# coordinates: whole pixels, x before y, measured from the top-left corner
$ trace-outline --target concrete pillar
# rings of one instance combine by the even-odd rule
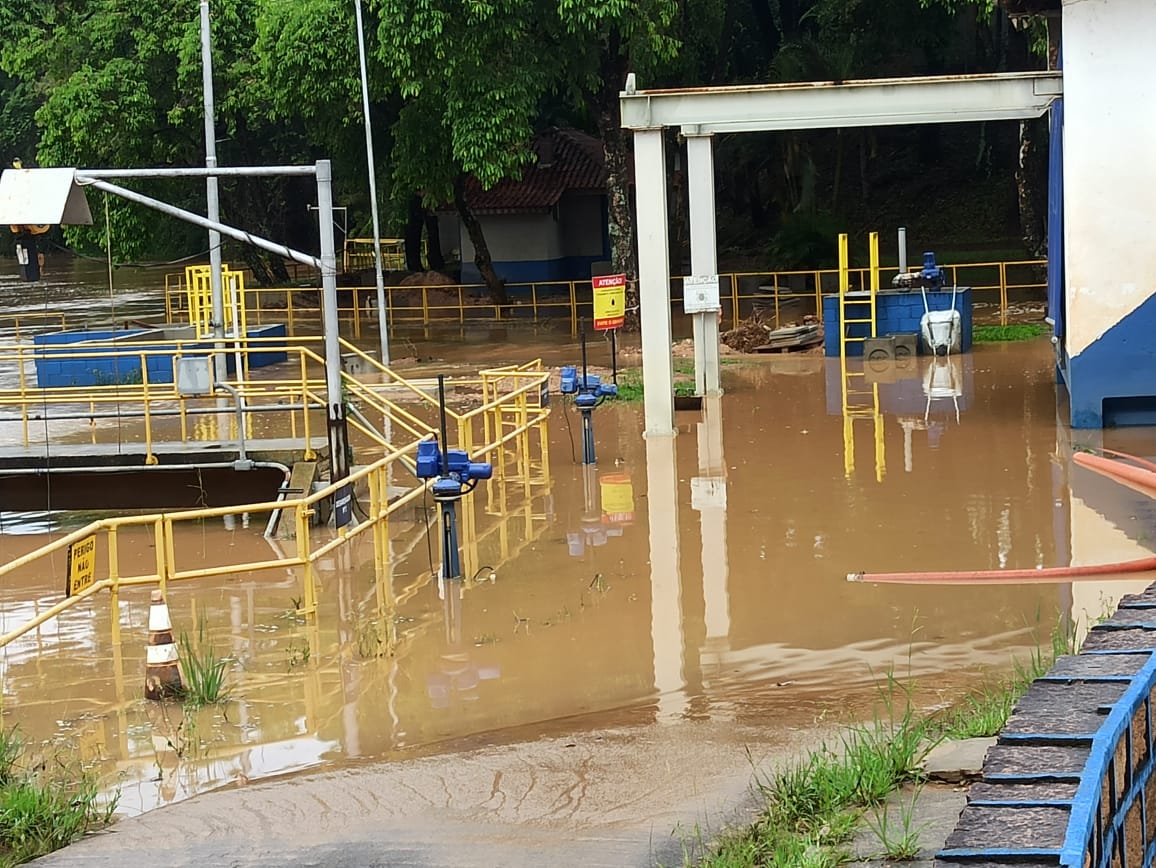
[[[652,638],[655,691],[658,696],[659,718],[668,720],[681,714],[686,706],[684,663],[684,636],[681,594],[680,549],[678,515],[678,480],[674,437],[649,437],[646,442],[647,464],[647,494],[651,575]]]
[[[639,284],[644,398],[645,436],[673,436],[675,432],[673,412],[673,379],[671,345],[670,275],[665,155],[662,129],[635,130],[634,143],[637,210]]]
[[[713,143],[711,135],[689,134],[686,136],[688,163],[687,170],[692,274],[699,276],[717,275],[717,249],[716,210],[713,165]],[[694,314],[694,331],[696,395],[720,395],[719,330],[720,311]]]
[[[1149,0],[1063,0],[1063,200],[1066,325],[1061,366],[1069,390],[1072,427],[1093,428],[1108,424],[1151,424],[1156,421],[1156,319],[1156,191],[1156,114],[1148,109],[1156,102],[1156,76],[1152,75],[1151,34],[1156,32],[1156,5]]]

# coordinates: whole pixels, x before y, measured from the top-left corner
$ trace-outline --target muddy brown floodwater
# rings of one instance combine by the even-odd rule
[[[230,700],[193,714],[141,699],[148,612],[147,589],[122,592],[119,645],[113,642],[107,597],[73,609],[2,650],[3,716],[31,738],[73,750],[97,769],[106,792],[119,791],[121,810],[134,814],[220,786],[303,769],[406,756],[542,732],[691,719],[788,731],[870,712],[879,680],[890,671],[914,680],[922,707],[942,703],[1036,648],[1063,616],[1086,620],[1135,583],[966,587],[850,584],[844,577],[854,571],[1033,567],[1110,559],[1147,546],[1152,509],[1139,495],[1068,468],[1073,439],[1057,417],[1050,346],[1040,342],[979,348],[969,356],[878,372],[881,417],[844,420],[838,362],[811,355],[726,360],[723,398],[679,417],[676,439],[643,439],[640,404],[607,403],[595,412],[598,466],[580,467],[580,420],[556,395],[549,425],[550,481],[529,486],[492,481],[470,499],[475,535],[465,541],[476,575],[460,585],[430,579],[438,558],[432,513],[415,508],[391,523],[390,587],[375,586],[371,543],[354,544],[320,566],[320,614],[308,623],[293,614],[301,577],[293,570],[175,583],[168,594],[176,629],[229,658]],[[176,548],[209,564],[278,557],[280,543],[263,539],[264,516],[178,528]],[[574,341],[546,332],[506,346],[431,344],[417,353],[480,365],[546,354],[553,363],[578,358]],[[50,572],[20,573],[0,589],[0,632],[60,600],[58,562]],[[11,560],[87,516],[0,515],[0,559]],[[123,538],[122,572],[153,557],[149,533]],[[1140,454],[1156,454],[1153,431],[1143,428],[1112,443]]]

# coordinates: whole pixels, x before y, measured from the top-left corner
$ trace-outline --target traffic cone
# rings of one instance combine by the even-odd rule
[[[149,639],[147,651],[145,682],[145,698],[151,700],[160,700],[182,694],[184,689],[180,669],[177,647],[174,640],[168,608],[161,590],[153,590],[149,618]]]

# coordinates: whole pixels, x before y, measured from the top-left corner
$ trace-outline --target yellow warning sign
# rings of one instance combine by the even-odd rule
[[[96,535],[91,535],[69,545],[66,569],[67,576],[66,583],[66,596],[72,596],[78,594],[91,586],[95,580]]]
[[[625,274],[592,277],[594,309],[594,330],[609,330],[623,326],[625,314]]]

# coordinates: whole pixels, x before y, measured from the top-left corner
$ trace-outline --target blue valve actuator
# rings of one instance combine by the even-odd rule
[[[463,450],[449,449],[446,453],[446,463],[447,477],[457,482],[459,492],[462,484],[477,480],[486,480],[492,478],[493,470],[491,463],[470,461],[468,454]],[[442,469],[441,454],[436,440],[423,440],[418,445],[416,464],[416,476],[421,479],[428,479],[440,477]],[[435,483],[434,489],[436,497],[438,487]]]
[[[920,273],[921,280],[926,284],[937,286],[943,285],[946,280],[946,275],[942,267],[937,265],[934,252],[928,251],[923,253],[923,267]]]
[[[564,366],[561,371],[560,390],[562,394],[577,394],[576,403],[580,408],[586,406],[593,406],[593,402],[602,397],[615,397],[618,393],[617,385],[612,383],[602,383],[600,375],[588,374],[584,377],[578,374],[576,366]]]

